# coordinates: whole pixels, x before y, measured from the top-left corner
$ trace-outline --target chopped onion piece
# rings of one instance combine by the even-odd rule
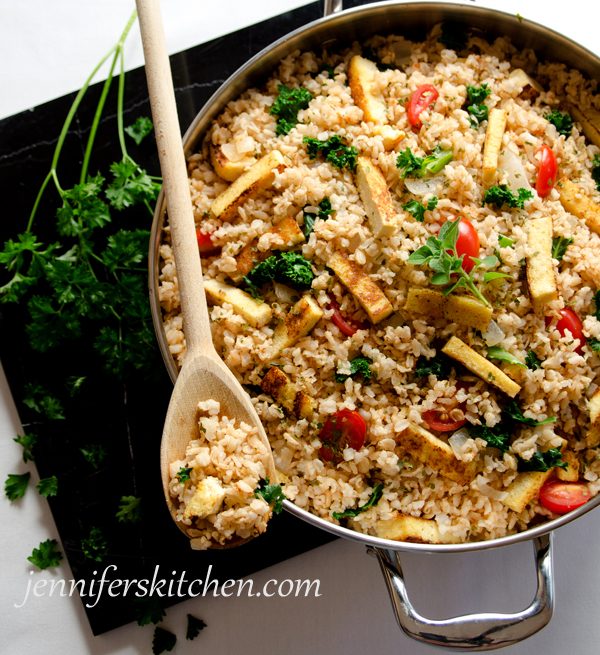
[[[488,346],[493,346],[497,345],[503,341],[505,337],[505,334],[497,323],[493,320],[491,320],[488,327],[485,332],[482,333],[482,336]]]
[[[437,195],[441,192],[444,183],[445,175],[438,175],[427,178],[405,178],[404,181],[405,186],[408,191],[413,194],[420,197],[430,194]]]
[[[467,443],[471,438],[466,428],[463,427],[456,431],[448,438],[448,442],[452,449],[456,457],[459,459],[464,455],[465,447]]]
[[[525,169],[520,157],[509,149],[504,149],[499,158],[498,165],[501,173],[505,173],[506,177],[506,183],[512,192],[517,192],[519,188],[524,188],[528,190],[532,189],[527,177]]]
[[[492,487],[487,483],[482,475],[478,475],[475,479],[474,483],[477,488],[479,492],[488,497],[498,501],[502,501],[508,496],[507,492],[498,490]]]
[[[287,286],[277,282],[273,282],[273,289],[276,296],[279,301],[285,303],[294,303],[298,298],[298,293],[294,290]]]

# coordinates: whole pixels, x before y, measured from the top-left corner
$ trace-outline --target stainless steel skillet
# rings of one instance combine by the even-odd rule
[[[309,523],[341,537],[362,543],[378,557],[398,623],[408,635],[423,642],[463,650],[491,650],[517,643],[544,627],[552,616],[554,598],[551,547],[553,531],[596,507],[600,502],[599,496],[577,510],[517,534],[493,540],[461,544],[437,545],[397,542],[370,536],[330,523],[299,508],[289,501],[284,502],[286,510]],[[483,32],[489,38],[508,36],[518,47],[535,49],[538,58],[562,62],[600,81],[600,59],[588,50],[550,29],[507,13],[465,4],[402,2],[381,2],[343,11],[341,0],[325,1],[325,16],[283,37],[256,55],[230,77],[200,111],[183,138],[186,155],[190,155],[200,144],[211,123],[227,103],[249,87],[260,85],[281,60],[294,50],[329,49],[337,49],[376,34],[395,33],[418,40],[436,23],[448,21]],[[538,586],[533,601],[523,611],[507,614],[488,613],[466,615],[442,620],[429,620],[414,609],[405,586],[401,563],[402,552],[437,553],[458,553],[495,548],[530,540],[534,549]],[[150,244],[149,271],[150,300],[156,334],[164,360],[173,381],[178,371],[168,349],[158,300],[159,248],[166,207],[162,195],[157,205]]]

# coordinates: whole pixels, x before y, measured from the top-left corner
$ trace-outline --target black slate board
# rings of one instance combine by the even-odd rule
[[[49,501],[62,541],[62,546],[76,580],[97,581],[108,564],[118,567],[108,571],[108,579],[151,579],[159,565],[158,577],[177,580],[185,570],[187,580],[204,579],[209,566],[211,579],[239,578],[332,540],[331,536],[286,514],[275,517],[267,534],[232,552],[192,552],[167,513],[161,490],[158,456],[161,428],[172,387],[156,348],[148,356],[152,364],[150,372],[134,374],[123,383],[97,369],[89,369],[90,351],[85,336],[65,349],[43,354],[31,351],[24,330],[25,308],[12,305],[0,305],[0,356],[25,429],[38,431],[41,437],[36,453],[36,463],[40,476],[58,475],[60,494]],[[48,169],[57,136],[75,95],[70,95],[0,121],[0,176],[3,192],[3,217],[0,223],[1,243],[23,230],[39,186]],[[238,66],[278,37],[321,16],[320,3],[314,3],[178,54],[171,58],[182,130],[187,127],[205,101]],[[101,87],[95,84],[82,105],[67,140],[60,166],[60,177],[72,184],[81,164],[84,145]],[[135,601],[118,596],[112,599],[105,592],[99,601],[82,598],[93,633],[97,635],[135,619]],[[39,423],[39,416],[24,404],[25,388],[30,383],[41,384],[63,400],[66,420]],[[90,171],[104,170],[119,156],[114,118],[110,109],[101,124]],[[150,114],[143,69],[137,69],[126,75],[125,125],[134,121],[137,116]],[[92,562],[82,554],[81,539],[95,525],[102,526],[108,541],[108,554],[102,563]],[[130,527],[117,522],[114,515],[121,495],[141,495],[144,509],[142,523]],[[82,459],[79,448],[91,444],[103,444],[110,454],[105,464],[95,471]],[[133,156],[152,173],[159,173],[154,144],[149,138],[140,146],[131,148]],[[52,223],[57,198],[51,190],[45,196],[35,229],[44,238],[44,214]],[[65,375],[86,375],[81,392],[71,398],[64,388]],[[116,91],[114,84],[107,106],[114,107]],[[177,597],[161,599],[165,606],[179,601]]]

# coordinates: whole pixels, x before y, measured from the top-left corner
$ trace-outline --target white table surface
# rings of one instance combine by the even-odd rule
[[[270,655],[374,653],[424,655],[442,652],[404,637],[396,625],[377,563],[357,544],[338,541],[255,574],[256,584],[272,578],[319,578],[321,598],[206,598],[187,601],[169,610],[164,626],[179,635],[175,653]],[[0,118],[75,90],[99,58],[114,42],[133,5],[122,0],[80,0],[28,1],[0,0]],[[128,625],[99,637],[92,637],[79,598],[31,598],[22,609],[13,607],[22,601],[32,571],[25,558],[42,539],[59,537],[46,503],[30,486],[26,498],[16,503],[0,500],[0,614],[1,620],[0,653],[8,655],[120,654],[133,655],[151,652],[152,626]],[[521,544],[509,548],[470,555],[406,556],[405,567],[417,609],[435,618],[466,611],[514,611],[527,605],[534,591],[534,571],[531,545]],[[595,512],[558,531],[553,542],[557,601],[553,620],[544,630],[518,646],[503,650],[508,655],[571,654],[596,655],[600,648],[600,570],[597,545],[600,541],[600,519]],[[162,0],[170,51],[175,52],[305,3],[301,0],[218,0],[214,2]],[[599,10],[586,0],[494,1],[476,3],[511,11],[555,28],[596,52]],[[21,428],[4,377],[0,376],[0,477],[25,470],[20,449],[11,439]],[[193,643],[184,641],[186,613],[190,612],[203,618],[209,625]],[[141,49],[136,32],[129,41],[126,54],[129,68],[142,64]],[[50,579],[72,578],[66,562],[54,571],[33,574]]]

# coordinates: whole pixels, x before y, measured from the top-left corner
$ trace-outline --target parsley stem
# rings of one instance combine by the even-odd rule
[[[127,159],[128,155],[126,146],[123,119],[124,93],[124,83],[125,79],[124,66],[124,54],[121,48],[119,58],[120,62],[120,66],[118,84],[117,109],[117,124],[118,136],[123,158],[123,159]]]

